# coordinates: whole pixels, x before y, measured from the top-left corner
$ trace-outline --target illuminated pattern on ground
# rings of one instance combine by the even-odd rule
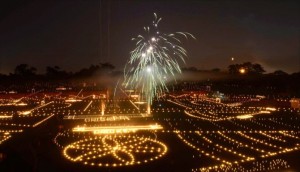
[[[23,98],[24,103],[18,102],[21,106],[15,104],[9,105],[3,103],[0,107],[0,146],[9,145],[14,138],[24,134],[29,130],[39,130],[42,126],[59,128],[59,133],[51,136],[55,143],[60,149],[60,161],[75,162],[66,164],[67,168],[73,165],[82,168],[78,171],[101,170],[129,170],[138,168],[142,171],[155,171],[155,168],[160,168],[165,171],[232,171],[251,172],[258,171],[287,170],[298,171],[299,167],[295,162],[299,158],[300,140],[300,110],[291,108],[287,106],[265,106],[261,100],[252,95],[240,97],[235,97],[227,102],[219,103],[212,99],[204,97],[196,98],[187,94],[183,96],[171,96],[167,99],[155,101],[151,111],[153,115],[143,118],[140,114],[146,112],[146,106],[136,109],[128,99],[105,100],[106,108],[102,116],[101,99],[86,99],[68,102],[65,97],[50,98],[45,100],[44,98]],[[56,126],[46,125],[49,119],[52,123],[56,120],[60,123]],[[275,102],[288,103],[289,99],[279,99]],[[247,102],[257,104],[246,105]]]
[[[65,104],[63,100],[55,99],[54,101],[48,100],[45,101],[44,95],[40,95],[36,97],[29,97],[34,94],[30,94],[16,99],[0,99],[0,144],[9,139],[13,137],[14,134],[23,132],[26,128],[34,128],[40,125],[48,120],[54,116],[56,111],[60,111],[68,106],[68,104]]]
[[[270,161],[270,157],[275,157],[283,154],[300,150],[300,145],[299,116],[292,113],[299,113],[298,110],[285,108],[257,107],[247,107],[238,105],[233,107],[223,103],[215,102],[211,100],[206,100],[192,99],[188,97],[180,97],[168,101],[172,103],[184,108],[184,114],[189,117],[181,122],[167,122],[173,128],[179,139],[189,147],[198,152],[200,156],[204,156],[210,159],[210,166],[198,168],[193,168],[192,171],[262,171],[284,169],[289,168],[287,162],[283,160]],[[211,129],[215,128],[215,130],[204,130],[198,123],[205,123]],[[187,125],[191,125],[200,130],[182,130]],[[285,116],[284,118],[276,115],[285,112],[291,113],[289,117]],[[252,169],[243,167],[243,165],[248,163],[253,162]],[[257,162],[266,159],[263,164]],[[255,166],[255,162],[260,165]]]
[[[152,124],[154,125],[137,125],[127,126],[129,125],[123,126],[108,126],[90,127],[84,127],[86,126],[80,127],[81,126],[73,128],[73,132],[92,132],[95,134],[116,134],[120,133],[120,134],[124,133],[135,132],[141,130],[154,130],[163,129],[162,126],[161,126],[157,124]]]
[[[58,146],[63,147],[63,153],[66,158],[74,162],[78,162],[82,163],[86,165],[95,166],[100,166],[111,167],[135,165],[146,163],[156,160],[165,155],[167,151],[167,146],[163,143],[157,140],[150,135],[136,134],[122,134],[114,135],[116,134],[106,135],[86,135],[88,134],[74,135],[74,133],[63,132],[65,133],[60,133],[56,136],[55,141]],[[78,137],[85,138],[78,141],[72,142],[64,147],[59,143],[64,141],[64,137],[73,137],[74,139]]]
[[[260,162],[255,162],[251,163],[251,168],[249,169],[247,169],[242,166],[238,164],[226,165],[224,165],[219,168],[215,168],[201,169],[201,171],[219,172],[220,171],[235,171],[239,172],[244,171],[250,172],[261,171],[276,171],[290,168],[290,165],[285,160],[281,159],[274,159],[270,160],[264,160]],[[194,169],[191,171],[199,171]]]
[[[292,131],[224,131],[205,131],[207,132],[199,131],[174,131],[180,139],[188,146],[194,149],[203,155],[213,160],[216,160],[220,164],[210,167],[200,168],[201,172],[203,170],[215,169],[223,167],[234,164],[238,164],[249,161],[253,161],[258,158],[266,158],[294,151],[300,150],[300,140],[296,135],[300,133]]]
[[[6,133],[0,133],[0,144],[10,138],[11,136],[9,132],[4,132]]]

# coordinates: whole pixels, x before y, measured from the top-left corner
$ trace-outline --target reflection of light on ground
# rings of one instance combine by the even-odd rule
[[[164,128],[160,125],[156,124],[152,125],[143,125],[119,126],[109,126],[91,127],[84,127],[86,126],[81,127],[77,127],[73,128],[72,132],[92,132],[95,134],[107,134],[124,133],[135,132],[141,130],[157,130],[162,129]]]
[[[0,145],[5,141],[9,139],[11,136],[9,132],[6,132],[2,134],[0,132]]]
[[[289,153],[297,154],[300,150],[299,109],[261,106],[253,107],[248,106],[242,103],[252,101],[253,96],[241,96],[232,101],[218,103],[202,97],[189,98],[187,94],[183,96],[172,97],[167,101],[159,101],[159,106],[153,106],[151,110],[154,116],[147,116],[143,114],[147,109],[143,106],[143,102],[134,102],[141,110],[137,110],[128,100],[106,100],[107,106],[105,115],[100,115],[101,109],[99,105],[102,100],[97,98],[82,100],[76,103],[66,103],[64,98],[52,99],[48,98],[42,103],[35,103],[42,101],[37,99],[30,99],[28,107],[6,107],[1,106],[0,119],[0,144],[9,139],[16,137],[19,132],[42,124],[53,116],[63,117],[63,123],[80,125],[57,135],[58,147],[62,148],[65,157],[72,161],[91,166],[105,166],[109,167],[120,166],[128,166],[147,163],[160,158],[167,149],[164,145],[177,146],[176,140],[180,145],[185,144],[179,149],[190,149],[192,153],[185,154],[184,158],[190,158],[192,166],[187,166],[185,171],[203,171],[256,171],[261,171],[283,170],[289,167],[286,161],[273,159],[282,157],[282,154]],[[37,109],[31,109],[37,105],[43,105],[53,99],[53,104]],[[177,140],[173,139],[168,140],[169,135],[176,136]],[[163,138],[165,143],[159,142],[156,138]],[[201,166],[199,160],[209,162]],[[25,115],[17,112],[32,112]],[[141,125],[146,122],[154,125]],[[65,140],[59,140],[64,134]],[[154,124],[159,121],[160,126]],[[64,125],[66,128],[71,125]]]
[[[69,98],[71,99],[66,99],[65,102],[70,103],[79,102],[83,101],[81,99],[77,99]]]
[[[265,109],[268,111],[276,111],[276,108],[268,107]]]
[[[98,122],[103,121],[101,122],[108,121],[127,121],[131,119],[127,116],[100,116],[98,117],[87,117],[83,118],[84,120],[84,122]]]
[[[19,112],[19,115],[28,115],[32,113],[33,111],[44,107],[49,105],[53,103],[53,101],[50,102],[46,104],[44,104],[40,106],[34,108],[30,110],[24,111]]]
[[[247,114],[245,115],[240,115],[235,118],[241,119],[245,119],[252,118],[254,116]]]
[[[4,103],[0,104],[0,106],[27,106],[27,104],[22,102],[20,103],[6,103],[2,104]]]
[[[137,104],[146,104],[148,102],[140,102],[139,103],[138,101],[133,103]]]
[[[23,111],[18,113],[20,114],[18,115],[27,115],[31,113],[31,111]]]
[[[69,120],[84,119],[84,122],[95,122],[116,121],[126,121],[130,120],[129,116],[121,115],[116,116],[108,115],[73,115],[71,116],[65,116],[64,118],[65,120]],[[130,115],[130,117],[141,117],[141,115]]]
[[[5,141],[11,138],[13,133],[19,133],[24,131],[22,130],[0,130],[0,145]]]
[[[0,119],[3,119],[12,118],[12,115],[0,115]]]
[[[273,159],[271,160],[266,160],[253,162],[251,165],[251,170],[249,169],[244,167],[243,165],[237,164],[226,165],[210,167],[208,168],[192,169],[193,172],[199,171],[204,172],[210,172],[229,171],[250,172],[261,171],[277,171],[290,168],[290,166],[286,160],[280,159]]]
[[[294,131],[225,131],[185,131],[175,130],[174,133],[188,146],[196,150],[202,154],[212,159],[216,160],[221,163],[218,165],[197,169],[192,171],[207,171],[219,169],[223,169],[225,167],[236,167],[236,165],[241,164],[245,162],[252,161],[256,160],[258,158],[268,158],[276,156],[280,154],[284,154],[290,152],[297,151],[300,149],[300,145],[299,141],[294,140],[294,142],[287,143],[285,139],[289,139],[287,138],[293,136]],[[250,153],[244,152],[240,151],[239,147],[246,149],[250,149],[253,151]],[[257,135],[261,135],[269,138],[269,140],[264,139]],[[224,156],[224,154],[232,154],[231,158]],[[231,137],[238,134],[241,138]],[[234,147],[226,145],[230,143],[229,145],[235,145]],[[219,141],[215,142],[217,137]],[[195,137],[195,134],[199,136]],[[278,136],[279,133],[282,136]],[[214,149],[210,149],[211,146]],[[260,148],[264,146],[264,149]],[[253,156],[248,156],[250,154]],[[281,142],[280,144],[277,142]]]
[[[42,120],[38,122],[31,126],[34,127],[35,127],[41,124],[49,119],[55,115],[56,114],[52,114]]]

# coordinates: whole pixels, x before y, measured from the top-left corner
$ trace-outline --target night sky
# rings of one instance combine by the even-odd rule
[[[209,70],[215,68],[225,69],[232,63],[241,63],[249,61],[253,63],[260,63],[268,73],[280,70],[291,73],[300,71],[300,7],[296,1],[287,0],[273,1],[246,1],[189,0],[113,0],[109,1],[91,0],[10,0],[0,3],[0,73],[6,73],[13,72],[14,67],[19,64],[25,63],[38,68],[38,73],[45,73],[45,66],[52,66],[56,65],[67,71],[76,71],[94,64],[109,62],[117,67],[117,69],[122,69],[129,56],[129,52],[134,49],[135,44],[130,39],[143,32],[143,27],[151,24],[154,11],[162,18],[159,28],[161,32],[169,33],[179,31],[191,32],[198,39],[185,41],[183,46],[188,50],[188,56],[187,63],[181,66],[186,67],[195,67]],[[234,62],[230,61],[232,57],[236,58]]]

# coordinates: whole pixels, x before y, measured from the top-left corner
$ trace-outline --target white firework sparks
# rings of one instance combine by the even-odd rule
[[[124,81],[123,85],[127,88],[139,90],[144,94],[149,108],[152,103],[152,101],[156,95],[160,94],[168,90],[166,83],[166,78],[171,78],[175,79],[175,74],[182,73],[178,62],[185,62],[185,57],[187,57],[187,53],[185,49],[181,46],[181,42],[180,37],[188,39],[186,38],[190,37],[196,39],[192,34],[185,32],[177,32],[169,34],[160,33],[158,29],[158,25],[161,20],[154,12],[155,18],[153,22],[151,27],[144,27],[145,35],[139,35],[135,38],[131,39],[136,42],[136,47],[130,54],[130,58],[124,69]]]

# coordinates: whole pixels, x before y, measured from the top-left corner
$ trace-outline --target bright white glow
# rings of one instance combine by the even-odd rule
[[[144,53],[142,53],[142,57],[146,57],[146,54]]]
[[[168,34],[161,34],[157,37],[158,32],[158,28],[154,27],[145,27],[144,29],[146,32],[145,37],[143,34],[139,34],[136,38],[132,38],[132,40],[136,41],[136,47],[130,54],[130,58],[127,65],[124,71],[124,80],[122,85],[124,85],[125,89],[129,88],[133,88],[142,89],[141,94],[142,93],[146,96],[142,96],[150,106],[154,98],[154,97],[159,95],[168,90],[164,76],[166,76],[171,79],[175,79],[175,75],[178,73],[182,73],[178,62],[184,62],[185,57],[187,57],[187,52],[181,45],[180,37],[183,36],[186,38],[190,37],[196,39],[192,34],[185,32],[179,32]],[[155,18],[152,26],[157,26],[161,19],[154,13]],[[150,75],[146,75],[146,71],[150,72],[148,66],[153,67]],[[145,53],[143,52],[147,53],[145,58],[142,58],[141,53]],[[153,28],[155,32],[151,32]],[[156,33],[155,35],[151,35],[152,33]]]
[[[150,73],[152,71],[151,67],[149,67],[145,70],[148,70],[146,71]]]
[[[242,68],[238,70],[240,71],[239,72],[242,74],[243,74],[247,71],[243,68]]]

